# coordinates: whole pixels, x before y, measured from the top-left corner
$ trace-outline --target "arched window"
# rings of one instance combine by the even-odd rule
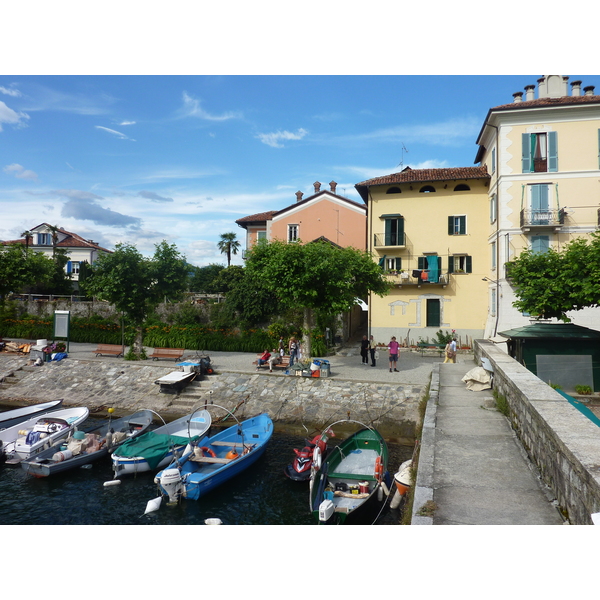
[[[425,185],[427,186],[423,186],[419,191],[421,193],[429,193],[434,192],[436,191],[434,187],[430,185]]]
[[[395,186],[390,188],[386,191],[386,194],[394,194],[401,193],[401,189],[399,187]]]
[[[458,184],[454,189],[454,191],[469,191],[470,189],[470,187],[466,184]]]

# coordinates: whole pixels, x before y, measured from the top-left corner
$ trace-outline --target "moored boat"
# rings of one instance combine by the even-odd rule
[[[1,449],[5,452],[6,458],[5,462],[9,465],[19,464],[23,460],[28,460],[66,437],[83,423],[89,414],[89,409],[85,407],[72,408],[57,410],[42,416],[27,420],[12,427],[0,432]]]
[[[315,459],[324,458],[328,450],[327,441],[330,436],[334,437],[333,433],[329,428],[323,432],[315,436],[311,439],[306,439],[304,447],[300,450],[293,448],[295,455],[293,461],[284,468],[284,475],[293,481],[308,482],[313,471],[312,466]]]
[[[36,477],[45,477],[89,464],[107,455],[112,452],[125,441],[133,439],[147,430],[152,423],[153,413],[149,410],[142,410],[128,416],[109,421],[87,432],[79,431],[65,440],[62,445],[50,448],[39,453],[34,459],[21,462],[21,466],[27,473]]]
[[[383,507],[389,494],[388,451],[386,442],[377,430],[365,426],[331,449],[319,466],[318,461],[313,468],[313,476],[310,482],[310,505],[313,516],[319,524],[367,523],[377,519],[378,513]]]
[[[181,498],[195,500],[243,472],[262,456],[273,433],[272,419],[264,413],[243,421],[223,430],[211,437],[207,436],[192,445],[191,450],[156,475],[155,482],[158,486],[161,496],[167,497],[171,503],[176,502]]]
[[[211,415],[205,410],[187,415],[137,437],[122,444],[112,455],[113,469],[115,478],[138,473],[151,471],[162,468],[170,464],[175,457],[181,456],[187,444],[206,434],[211,425]]]
[[[30,419],[37,417],[52,411],[60,409],[63,401],[61,399],[22,407],[1,412],[0,415],[0,430],[6,429]]]

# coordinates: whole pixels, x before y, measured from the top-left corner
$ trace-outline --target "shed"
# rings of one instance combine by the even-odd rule
[[[559,385],[565,391],[574,391],[576,385],[588,385],[595,391],[600,391],[600,331],[595,330],[569,323],[537,323],[530,325],[498,333],[508,339],[508,354],[545,382]]]

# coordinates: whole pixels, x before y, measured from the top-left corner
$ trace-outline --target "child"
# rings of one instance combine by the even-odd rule
[[[392,368],[393,366],[393,371],[398,372],[397,367],[398,356],[399,348],[399,344],[396,340],[396,337],[393,336],[388,346],[389,352],[389,364],[390,366],[389,371],[392,372]]]

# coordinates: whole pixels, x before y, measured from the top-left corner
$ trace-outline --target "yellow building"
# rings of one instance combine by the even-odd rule
[[[420,339],[432,341],[440,329],[445,333],[455,330],[462,344],[483,336],[487,315],[488,284],[484,279],[489,273],[489,247],[486,233],[489,226],[489,210],[488,189],[490,178],[486,166],[473,167],[413,170],[408,167],[401,172],[364,181],[355,186],[368,208],[368,251],[386,272],[394,287],[386,297],[369,296],[369,331],[377,342],[387,343],[393,335],[404,345],[416,344]]]
[[[503,266],[526,248],[541,252],[551,248],[559,250],[570,240],[597,230],[599,225],[600,187],[600,96],[594,94],[594,86],[582,87],[582,81],[572,81],[569,94],[568,77],[552,75],[540,78],[535,85],[527,85],[524,92],[513,93],[513,102],[497,106],[489,110],[477,141],[479,148],[475,162],[486,166],[491,178],[488,192],[490,209],[487,229],[488,255],[488,316],[485,335],[490,337],[501,331],[528,325],[531,317],[519,313],[512,305],[516,298]],[[577,325],[600,329],[600,309],[586,309],[568,314]]]

